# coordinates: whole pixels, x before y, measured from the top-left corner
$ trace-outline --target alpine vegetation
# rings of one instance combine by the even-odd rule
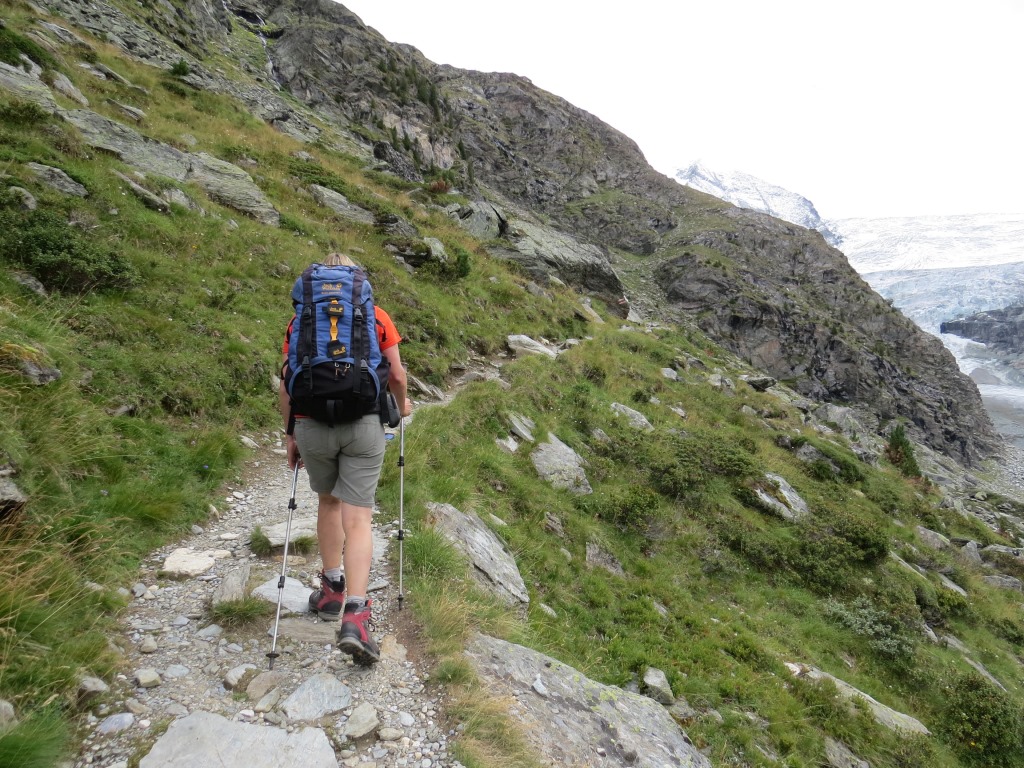
[[[1024,500],[992,459],[1000,446],[971,383],[944,350],[869,289],[819,235],[660,179],[628,138],[521,77],[444,68],[368,29],[340,4],[276,0],[219,4],[44,1],[6,4],[0,40],[0,766],[168,765],[184,732],[261,744],[224,760],[294,759],[317,765],[656,765],[839,766],[1022,766]],[[283,339],[297,277],[331,252],[351,253],[372,281],[374,299],[395,319],[415,412],[386,452],[373,521],[378,540],[395,542],[370,573],[380,662],[363,668],[339,652],[333,625],[308,615],[318,553],[316,520],[299,507],[283,534],[287,442],[279,413]],[[416,684],[403,677],[416,664],[429,671]],[[272,643],[280,669],[262,670]],[[404,712],[393,697],[424,703]]]

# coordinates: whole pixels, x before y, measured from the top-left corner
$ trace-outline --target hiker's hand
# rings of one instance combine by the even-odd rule
[[[294,436],[289,434],[286,438],[286,444],[288,465],[289,469],[294,470],[297,465],[301,468],[302,462]]]
[[[412,411],[412,402],[407,398],[406,398],[401,409],[401,413],[402,417],[407,417],[411,415]]]

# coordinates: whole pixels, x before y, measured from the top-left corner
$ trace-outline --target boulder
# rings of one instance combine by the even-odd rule
[[[377,711],[371,704],[364,702],[355,708],[343,726],[342,733],[348,739],[357,740],[372,733],[381,726]]]
[[[532,431],[536,426],[532,420],[520,414],[513,412],[509,412],[508,417],[512,434],[527,442],[534,442]]]
[[[507,343],[510,350],[518,357],[524,354],[537,354],[553,358],[557,357],[557,353],[553,350],[525,335],[517,334],[507,336]]]
[[[669,706],[675,702],[675,697],[670,686],[666,675],[663,670],[653,667],[647,667],[644,673],[642,689],[647,696],[664,705]]]
[[[29,161],[26,166],[40,182],[61,193],[69,196],[84,197],[88,196],[88,192],[84,186],[71,179],[63,170],[53,167]]]
[[[476,201],[461,205],[453,205],[446,209],[446,213],[462,227],[476,238],[486,241],[499,238],[507,226],[507,220],[498,208],[485,201]]]
[[[18,186],[9,186],[7,191],[21,199],[19,209],[26,211],[34,211],[38,206],[36,198],[25,188]]]
[[[524,604],[529,602],[529,596],[524,582],[514,559],[497,536],[475,515],[466,514],[449,504],[430,502],[426,505],[433,525],[467,557],[473,567],[473,575],[487,590],[495,594],[508,605]]]
[[[304,768],[339,768],[332,744],[322,730],[314,728],[283,729],[235,722],[215,714],[204,712],[196,712],[173,722],[139,764],[139,768],[191,768],[216,765],[220,768],[277,768],[284,765],[300,765]]]
[[[654,427],[643,414],[629,407],[619,403],[613,403],[610,409],[618,415],[625,416],[634,430],[648,432],[654,431]]]
[[[564,489],[579,495],[587,495],[593,492],[584,470],[585,460],[555,436],[549,433],[547,442],[541,444],[531,454],[531,460],[540,476],[552,484],[555,488]]]
[[[352,203],[343,195],[329,188],[319,185],[313,184],[309,188],[312,195],[317,202],[333,211],[345,220],[361,224],[370,225],[375,223],[374,214]]]
[[[603,568],[613,575],[624,576],[625,572],[619,560],[605,550],[595,542],[588,542],[586,545],[586,563],[588,567],[599,567]]]
[[[466,648],[466,655],[495,700],[508,702],[510,716],[522,725],[522,733],[545,765],[578,767],[595,765],[624,766],[686,766],[690,768],[711,768],[711,762],[695,747],[662,705],[647,697],[593,681],[574,668],[533,650],[484,635],[477,635]]]
[[[760,487],[755,487],[754,492],[761,503],[784,519],[795,522],[805,519],[811,515],[808,505],[784,478],[779,475],[766,472],[765,477],[769,482],[771,490]]]
[[[911,716],[899,712],[888,707],[842,680],[811,666],[793,663],[784,664],[794,676],[816,681],[829,680],[834,684],[841,698],[849,701],[858,700],[865,703],[877,722],[890,730],[912,734],[930,735],[930,731],[920,722]]]

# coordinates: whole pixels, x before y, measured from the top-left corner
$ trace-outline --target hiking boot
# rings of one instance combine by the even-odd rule
[[[367,600],[365,606],[357,608],[353,605],[346,605],[341,624],[337,634],[337,645],[340,650],[351,655],[355,663],[362,666],[369,666],[380,661],[379,649],[369,633],[369,629],[373,628],[371,617],[371,601]]]
[[[309,598],[309,607],[311,612],[317,614],[321,619],[334,621],[338,619],[341,614],[345,601],[345,582],[344,575],[337,581],[331,581],[322,570],[319,575],[321,588],[313,592]]]

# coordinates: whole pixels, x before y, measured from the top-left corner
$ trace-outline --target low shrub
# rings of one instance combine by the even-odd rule
[[[944,686],[945,705],[939,727],[944,738],[959,756],[971,765],[998,767],[1021,766],[1021,744],[1024,737],[1024,725],[1020,708],[1006,692],[999,689],[976,673],[968,672],[956,676]]]
[[[118,252],[95,242],[69,224],[65,218],[56,212],[40,209],[24,212],[10,208],[11,196],[0,198],[0,252],[4,258],[28,271],[49,289],[79,292],[95,289],[117,288],[127,289],[138,283],[139,275],[134,265]]]
[[[657,516],[661,502],[658,494],[643,486],[634,486],[627,489],[617,491],[599,502],[596,506],[597,516],[623,530],[641,531]]]
[[[873,651],[890,660],[905,661],[913,656],[916,645],[916,635],[911,627],[891,612],[877,607],[866,597],[862,596],[847,604],[834,600],[826,601],[824,608],[825,616],[866,640],[868,645]]]
[[[13,99],[0,104],[0,122],[12,125],[21,126],[37,125],[50,119],[50,114],[44,109],[34,102],[17,99]]]
[[[54,57],[40,45],[6,27],[0,27],[0,61],[15,67],[23,67],[24,63],[20,57],[22,53],[44,69],[57,69],[57,63]]]

